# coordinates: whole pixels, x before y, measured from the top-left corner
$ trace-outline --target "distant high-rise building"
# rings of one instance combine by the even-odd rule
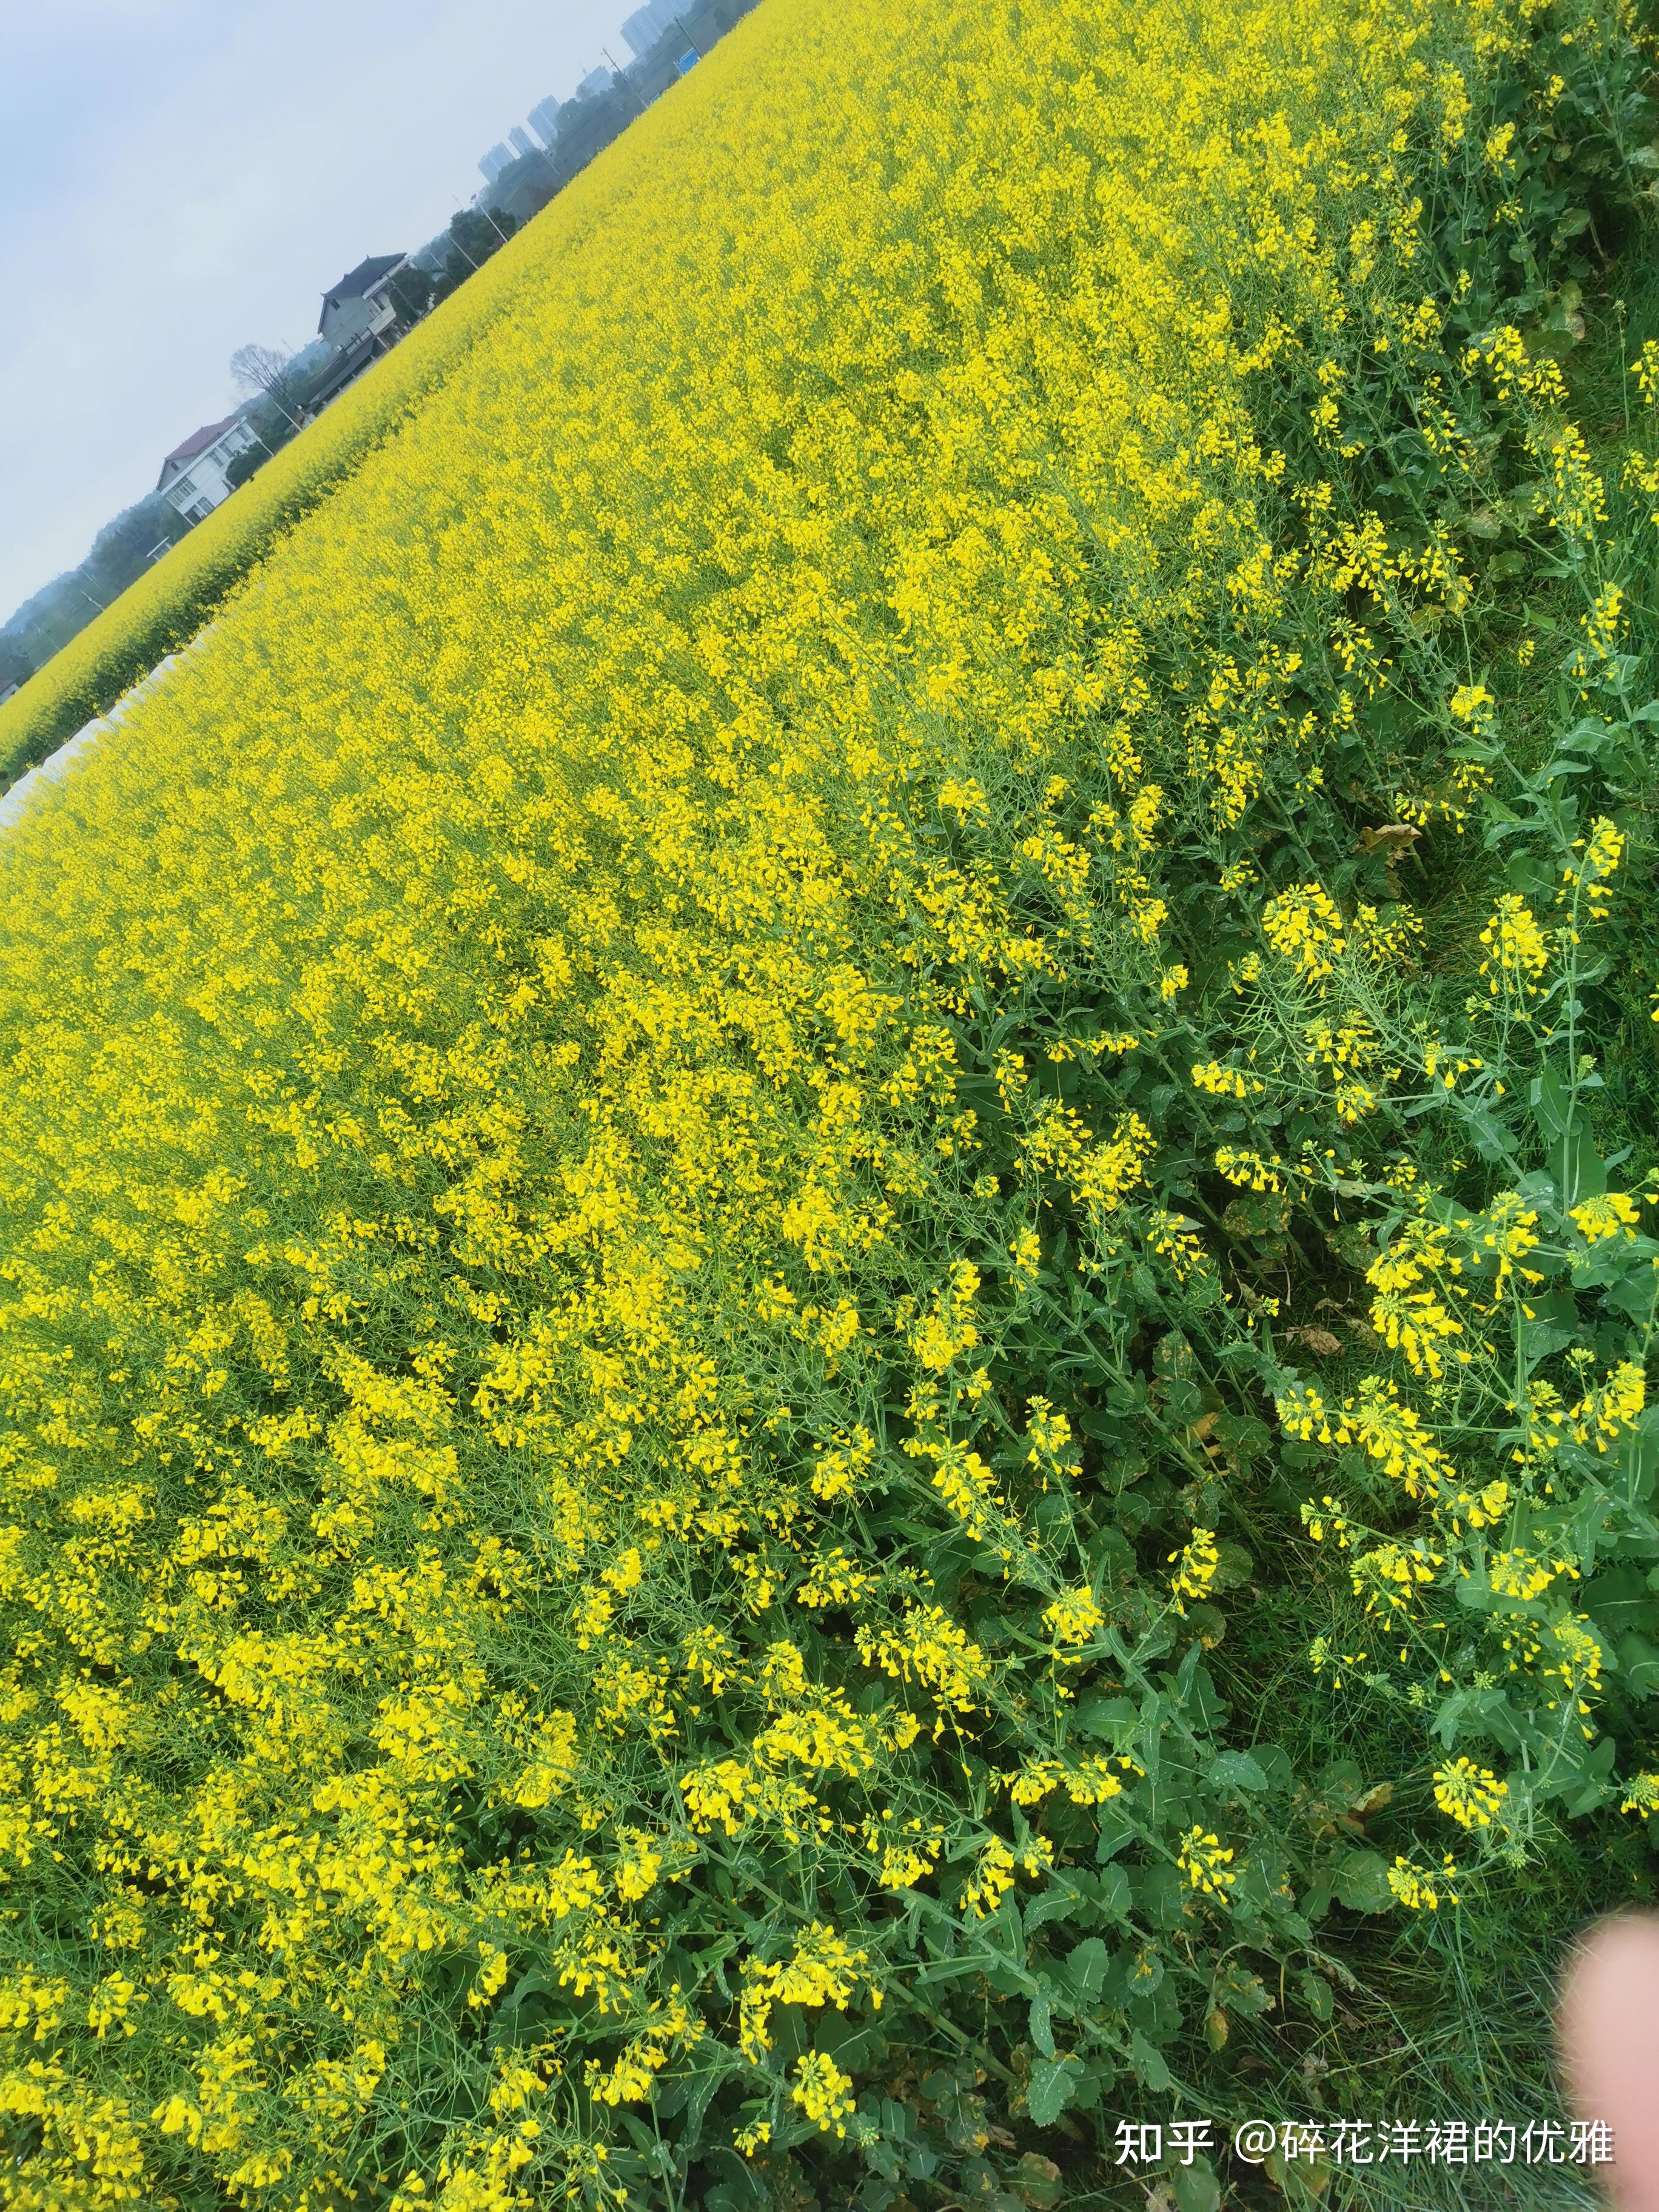
[[[643,56],[674,23],[679,0],[645,0],[645,3],[628,17],[621,27],[623,37],[627,40],[636,58]]]
[[[608,67],[601,65],[588,72],[580,81],[577,88],[578,95],[594,96],[608,89],[613,80],[613,73]]]
[[[550,94],[531,110],[527,120],[532,129],[549,149],[556,144],[557,123],[562,103]]]
[[[503,143],[498,143],[488,151],[477,165],[489,184],[495,184],[501,175],[513,162],[514,156],[510,148]]]
[[[520,157],[528,156],[537,150],[535,143],[527,131],[521,127],[514,125],[508,132],[508,142]]]

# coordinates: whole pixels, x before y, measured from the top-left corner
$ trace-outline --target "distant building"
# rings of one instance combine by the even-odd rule
[[[514,157],[511,149],[507,144],[499,143],[487,152],[478,163],[479,169],[485,176],[488,183],[493,185],[511,164]]]
[[[556,143],[557,122],[562,104],[555,97],[550,95],[530,111],[527,119],[532,129],[548,149],[552,149]]]
[[[240,412],[197,430],[167,455],[155,488],[189,523],[199,522],[228,496],[231,489],[225,472],[237,455],[256,442],[256,434]]]
[[[637,58],[641,57],[674,25],[678,9],[678,0],[646,0],[646,3],[628,17],[621,26],[622,34]]]
[[[0,705],[9,700],[21,687],[17,680],[9,680],[0,684]]]
[[[613,81],[613,74],[608,67],[601,65],[588,72],[580,81],[577,88],[578,96],[595,96],[609,89]]]
[[[534,141],[524,128],[515,125],[508,131],[508,141],[520,157],[528,156],[538,151]]]
[[[366,258],[325,293],[318,332],[336,356],[379,341],[396,320],[396,310],[389,294],[390,279],[409,258],[402,253]]]
[[[368,258],[336,283],[325,295],[318,331],[331,356],[324,370],[311,381],[305,399],[305,415],[310,420],[396,340],[398,311],[390,292],[391,279],[411,260],[406,253]]]
[[[368,368],[384,349],[371,340],[340,352],[306,394],[301,419],[306,423],[315,419],[319,413]]]

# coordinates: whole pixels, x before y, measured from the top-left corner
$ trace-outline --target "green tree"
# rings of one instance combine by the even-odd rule
[[[234,489],[250,478],[268,459],[295,434],[300,395],[296,394],[294,413],[286,412],[268,402],[255,402],[246,417],[258,441],[237,454],[226,469],[226,479]]]
[[[435,287],[433,276],[418,264],[410,263],[394,273],[388,285],[388,293],[400,323],[410,325],[420,319],[433,304]]]
[[[441,294],[446,296],[486,261],[519,226],[508,212],[486,213],[474,208],[458,211],[445,234],[449,242],[445,258]]]
[[[34,665],[29,655],[18,646],[9,640],[0,636],[0,693],[15,684],[21,685],[34,672]]]
[[[159,543],[172,543],[185,533],[182,519],[170,503],[154,492],[116,516],[98,532],[88,552],[70,580],[94,599],[106,604],[119,595],[149,566],[149,556]]]

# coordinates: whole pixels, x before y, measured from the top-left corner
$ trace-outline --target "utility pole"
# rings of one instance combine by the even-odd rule
[[[672,19],[684,38],[699,62],[703,57],[695,40],[684,25],[680,16],[677,14]]]
[[[501,230],[500,225],[496,222],[493,213],[485,204],[480,203],[479,210],[490,223],[503,244],[507,243],[510,234]]]
[[[607,49],[602,46],[601,52],[612,71],[614,82],[623,84],[635,102],[636,115],[643,115],[644,106],[635,87],[627,82],[624,71],[619,69]]]
[[[451,224],[447,233],[452,245],[459,252],[471,271],[476,274],[480,265],[473,260],[453,228],[455,218],[452,217]],[[467,211],[464,209],[456,210],[458,215]]]
[[[599,46],[599,52],[611,64],[611,81],[615,84],[621,84],[633,103],[634,115],[645,115],[646,105],[633,84],[629,84],[629,73],[615,65],[615,56],[607,46]]]

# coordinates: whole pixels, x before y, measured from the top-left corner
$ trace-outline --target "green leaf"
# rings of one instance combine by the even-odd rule
[[[1166,2094],[1173,2088],[1173,2078],[1161,2053],[1137,2030],[1132,2034],[1130,2056],[1132,2067],[1141,2087],[1156,2094]]]
[[[1659,1407],[1650,1407],[1643,1412],[1632,1431],[1623,1440],[1619,1467],[1624,1491],[1628,1499],[1643,1503],[1651,1497],[1659,1472]]]
[[[1659,1693],[1659,1648],[1638,1633],[1626,1633],[1619,1639],[1618,1652],[1625,1686],[1630,1694],[1642,1700]]]
[[[1224,1727],[1229,1711],[1206,1668],[1198,1662],[1200,1647],[1194,1644],[1183,1662],[1178,1682],[1177,1699],[1189,1724],[1196,1729],[1215,1731]]]
[[[1612,1736],[1603,1736],[1592,1746],[1564,1745],[1559,1747],[1554,1764],[1541,1780],[1538,1793],[1540,1798],[1559,1795],[1569,1817],[1580,1817],[1598,1808],[1612,1793],[1608,1780],[1617,1756],[1617,1743]]]
[[[1617,1637],[1627,1631],[1651,1633],[1659,1624],[1659,1601],[1649,1589],[1647,1576],[1642,1566],[1626,1563],[1595,1577],[1583,1589],[1581,1605],[1599,1628]]]
[[[1106,1866],[1096,1878],[1095,1887],[1100,1908],[1110,1919],[1121,1923],[1128,1919],[1132,1908],[1132,1890],[1127,1873],[1122,1867],[1113,1864]]]
[[[1050,1885],[1028,1903],[1024,1912],[1024,1927],[1028,1937],[1039,1928],[1051,1922],[1071,1917],[1086,1902],[1079,1894],[1057,1885]]]
[[[713,2095],[730,2073],[737,2070],[735,2067],[718,2063],[699,2071],[693,2077],[687,2105],[687,2115],[678,2137],[686,2148],[695,2148],[701,2138],[702,2123]]]
[[[1534,1366],[1580,1338],[1581,1329],[1576,1302],[1571,1290],[1563,1284],[1546,1292],[1531,1292],[1525,1299],[1519,1332],[1522,1356]]]
[[[1122,1697],[1109,1698],[1097,1694],[1081,1699],[1075,1718],[1075,1726],[1085,1734],[1116,1743],[1139,1720],[1139,1711],[1132,1700]]]
[[[1558,1139],[1566,1133],[1574,1118],[1571,1096],[1555,1068],[1547,1067],[1530,1085],[1530,1101],[1536,1125],[1547,1142]]]
[[[1103,1867],[1133,1838],[1136,1832],[1134,1819],[1127,1811],[1109,1802],[1098,1809],[1096,1862]]]
[[[1310,2012],[1315,2019],[1322,2022],[1328,2022],[1333,2016],[1334,2000],[1331,1984],[1322,1977],[1310,1972],[1303,1973],[1298,1978],[1298,1987]]]
[[[1190,2166],[1177,2166],[1171,2185],[1177,2212],[1219,2212],[1222,2200],[1218,2180],[1208,2160],[1199,2154]]]
[[[1030,2118],[1039,2127],[1051,2126],[1073,2100],[1079,2084],[1082,2063],[1069,2053],[1062,2057],[1042,2057],[1033,2068],[1026,2090],[1026,2102]]]
[[[1291,1787],[1294,1777],[1292,1765],[1288,1753],[1279,1744],[1259,1742],[1253,1747],[1251,1755],[1264,1773],[1267,1788],[1287,1790]]]
[[[1224,1751],[1216,1756],[1206,1771],[1206,1780],[1217,1788],[1236,1788],[1253,1791],[1265,1790],[1268,1786],[1267,1778],[1255,1758],[1248,1752]]]
[[[1337,1900],[1350,1910],[1367,1913],[1377,1913],[1390,1910],[1395,1901],[1388,1881],[1388,1862],[1375,1850],[1355,1849],[1341,1855],[1333,1864],[1333,1886]]]
[[[1066,2192],[1060,2167],[1038,2153],[1028,2152],[1018,2161],[1009,2179],[1017,2196],[1035,2212],[1050,2212],[1050,2209],[1060,2205]]]
[[[1470,1735],[1487,1737],[1511,1753],[1520,1749],[1522,1740],[1518,1719],[1502,1689],[1457,1688],[1449,1692],[1439,1706],[1432,1724],[1432,1731],[1448,1752],[1454,1749],[1460,1737]]]
[[[1089,1937],[1077,1944],[1068,1955],[1065,1964],[1065,1972],[1070,1984],[1085,2000],[1097,1996],[1104,1984],[1111,1957],[1108,1947],[1099,1937]]]
[[[1052,2060],[1056,2056],[1052,2031],[1052,2007],[1048,1996],[1040,1995],[1032,1998],[1030,2008],[1029,2024],[1031,2039],[1038,2051],[1046,2057]]]

